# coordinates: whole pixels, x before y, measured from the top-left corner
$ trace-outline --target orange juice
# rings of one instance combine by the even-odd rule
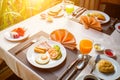
[[[84,39],[80,41],[79,48],[81,53],[83,54],[87,54],[91,51],[93,43],[92,41],[87,39]]]

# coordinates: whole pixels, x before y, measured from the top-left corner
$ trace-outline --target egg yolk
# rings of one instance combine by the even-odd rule
[[[45,55],[41,56],[42,61],[43,60],[45,60],[49,57]]]

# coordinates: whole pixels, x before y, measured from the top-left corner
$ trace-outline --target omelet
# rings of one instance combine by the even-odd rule
[[[89,13],[88,16],[95,17],[99,20],[101,20],[105,21],[106,20],[104,15],[98,12],[91,12],[93,13]]]

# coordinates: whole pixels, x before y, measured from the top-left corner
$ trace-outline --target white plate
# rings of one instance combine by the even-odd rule
[[[61,11],[58,15],[52,17],[58,18],[61,17],[65,14],[64,11]]]
[[[102,79],[107,80],[114,80],[120,77],[120,66],[118,62],[113,59],[108,57],[104,55],[101,55],[101,59],[104,59],[110,61],[113,65],[115,69],[115,72],[113,74],[109,74],[109,75],[99,72],[98,67],[97,69],[97,65],[96,63],[96,68],[93,72],[93,74],[97,76]]]
[[[6,32],[5,31],[4,36],[5,38],[10,41],[20,41],[25,39],[29,36],[29,32],[27,30],[24,35],[25,36],[19,36],[21,37],[17,38],[16,39],[11,37],[10,35],[10,31]]]
[[[44,37],[40,37],[40,40],[31,46],[28,50],[26,55],[27,57],[27,61],[28,59],[29,63],[36,67],[41,68],[47,68],[45,69],[50,68],[51,68],[55,67],[59,65],[65,60],[66,56],[66,50],[63,45],[59,43],[48,39]],[[49,63],[42,65],[35,62],[35,57],[39,55],[39,53],[34,52],[34,47],[38,45],[40,43],[44,41],[48,41],[46,42],[51,45],[51,46],[56,45],[60,46],[61,54],[62,52],[62,57],[58,60],[52,60],[50,59]],[[48,52],[44,53],[48,55],[49,53]]]
[[[96,12],[100,13],[104,15],[106,20],[105,21],[101,20],[99,20],[101,24],[102,24],[106,23],[110,21],[110,17],[105,13],[101,11],[93,10],[89,10],[85,11],[82,15],[87,15],[89,13]]]
[[[120,26],[120,23],[116,23],[118,24],[115,24],[115,28],[119,33],[120,31],[120,29],[117,27]]]

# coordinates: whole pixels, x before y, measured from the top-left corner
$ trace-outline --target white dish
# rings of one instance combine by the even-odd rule
[[[52,17],[57,18],[64,16],[63,15],[65,14],[64,11],[60,11],[62,12],[59,12],[59,14],[55,16]]]
[[[104,55],[101,55],[101,59],[104,59],[110,61],[113,65],[115,69],[115,72],[111,74],[106,74],[99,72],[98,67],[97,69],[97,65],[96,63],[96,67],[94,71],[93,72],[94,75],[99,77],[100,78],[104,80],[115,80],[120,77],[120,71],[119,73],[120,69],[120,66],[118,62],[113,59],[108,57]]]
[[[110,17],[105,13],[101,11],[93,10],[89,10],[85,11],[82,15],[87,15],[89,13],[96,12],[100,13],[105,16],[106,21],[105,19],[105,21],[99,20],[101,24],[102,24],[106,23],[110,21]]]
[[[98,43],[95,43],[94,46],[95,50],[98,51],[103,51],[104,50],[104,46]]]
[[[119,33],[120,31],[120,29],[117,27],[120,26],[120,23],[116,23],[118,24],[115,24],[115,28]]]
[[[44,37],[40,37],[40,40],[34,44],[30,47],[29,48],[26,55],[27,57],[28,62],[34,66],[40,68],[47,68],[45,69],[49,68],[52,68],[57,66],[61,64],[66,58],[66,50],[63,45],[59,43],[48,39]],[[48,44],[52,46],[55,45],[61,46],[60,47],[62,55],[62,57],[58,60],[52,60],[50,59],[49,63],[42,65],[35,62],[35,57],[39,55],[39,53],[34,52],[34,47],[40,43],[44,41],[47,41]],[[47,54],[49,57],[49,53],[48,52],[44,53]]]
[[[29,35],[29,31],[26,31],[24,35],[25,36],[21,36],[18,38],[12,38],[10,34],[10,31],[6,32],[5,31],[4,36],[5,38],[10,41],[20,41],[26,39]]]

